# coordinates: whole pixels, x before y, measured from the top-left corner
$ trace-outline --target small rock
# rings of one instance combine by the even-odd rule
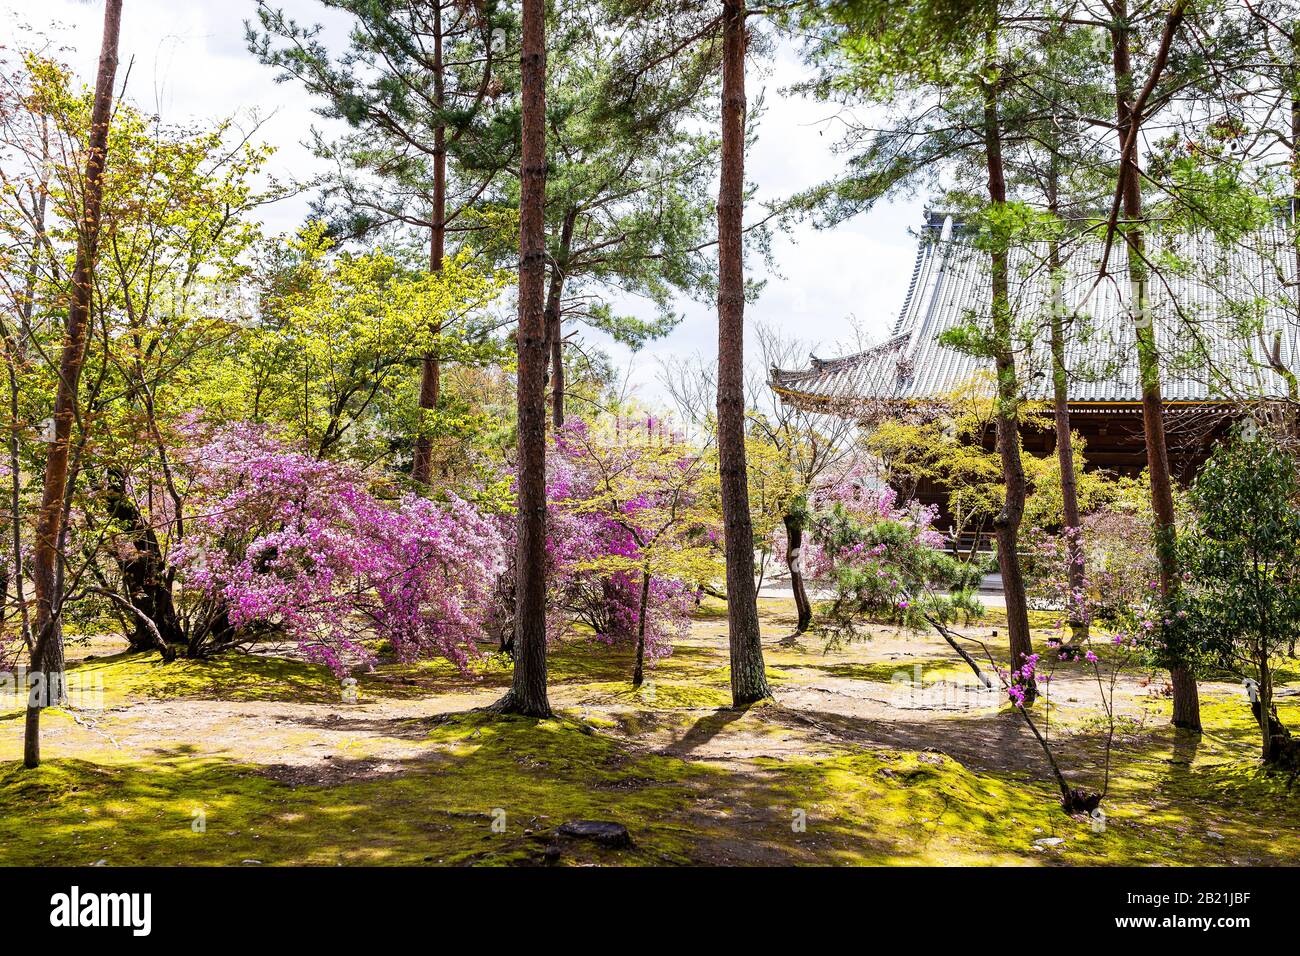
[[[543,857],[544,861],[549,864],[552,864],[559,861],[561,854],[561,850],[558,845],[552,844],[544,848]]]
[[[91,865],[98,867],[103,866],[107,866],[107,861],[104,859],[100,859]]]
[[[247,865],[262,865],[262,861],[255,859],[242,859],[240,864]]]
[[[1040,838],[1033,841],[1034,845],[1048,847],[1061,845],[1066,842],[1064,839],[1059,837],[1046,837],[1044,838]]]
[[[563,823],[556,831],[562,836],[589,840],[611,848],[624,848],[633,845],[630,836],[625,826],[615,822],[591,820],[576,820]]]
[[[1207,837],[1214,840],[1221,841],[1225,839],[1223,835],[1216,831],[1210,830],[1205,833]]]

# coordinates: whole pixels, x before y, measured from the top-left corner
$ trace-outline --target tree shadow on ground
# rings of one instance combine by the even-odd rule
[[[923,720],[875,719],[810,708],[782,706],[766,716],[790,726],[809,728],[846,742],[870,747],[941,752],[974,770],[987,770],[1004,773],[1028,770],[1035,775],[1049,767],[1042,751],[1018,715],[1005,711],[974,717]]]
[[[711,741],[731,725],[740,720],[751,710],[753,704],[740,707],[726,707],[720,708],[696,721],[683,735],[671,744],[662,749],[662,753],[680,756],[688,754]]]

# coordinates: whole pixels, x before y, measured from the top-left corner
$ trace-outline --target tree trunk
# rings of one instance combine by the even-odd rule
[[[551,266],[550,282],[545,307],[547,338],[550,353],[552,422],[557,429],[564,425],[564,397],[565,383],[563,361],[562,296],[577,213],[571,210],[565,217],[562,224],[559,246],[555,259]]]
[[[1291,181],[1291,219],[1292,239],[1297,280],[1300,281],[1300,19],[1292,24],[1292,54],[1290,76],[1291,95],[1290,108],[1291,147],[1290,151]],[[1275,351],[1278,361],[1273,364],[1287,383],[1290,406],[1286,418],[1287,438],[1297,438],[1296,429],[1297,406],[1300,402],[1300,384],[1295,373],[1281,361],[1281,333],[1277,332]],[[1295,321],[1300,321],[1300,286],[1294,292],[1293,308]]]
[[[1019,668],[1032,652],[1025,591],[1018,551],[1018,536],[1025,506],[1026,482],[1021,456],[1019,430],[1019,386],[1013,351],[1009,281],[1008,236],[996,237],[990,253],[992,284],[992,321],[997,381],[996,412],[996,445],[1000,456],[1005,489],[1003,508],[994,520],[998,562],[1003,584],[1012,668]],[[996,207],[1006,203],[1006,189],[997,88],[984,83],[984,132],[990,202]],[[1036,696],[1036,688],[1032,680],[1025,685],[1025,703],[1032,703]]]
[[[31,657],[31,675],[34,681],[26,712],[24,752],[24,766],[34,768],[40,763],[39,730],[41,708],[63,700],[64,653],[61,626],[62,583],[59,550],[63,532],[72,425],[75,417],[89,328],[94,266],[99,232],[104,173],[118,52],[122,0],[106,0],[102,44],[88,140],[84,184],[84,201],[76,251],[54,409],[54,437],[46,460],[41,507],[36,524],[32,566],[32,579],[35,600],[34,641]]]
[[[1112,35],[1117,114],[1117,132],[1121,142],[1120,173],[1131,290],[1135,322],[1135,335],[1142,390],[1143,420],[1156,533],[1162,599],[1169,600],[1178,588],[1178,571],[1175,550],[1175,516],[1162,402],[1158,348],[1148,302],[1148,271],[1145,260],[1145,227],[1137,146],[1139,128],[1144,117],[1135,114],[1134,91],[1126,1],[1118,0]],[[1199,732],[1201,728],[1197,683],[1190,667],[1175,656],[1169,661],[1173,698],[1173,726]],[[1166,20],[1166,34],[1171,34],[1181,23],[1184,4],[1179,3]]]
[[[723,518],[733,705],[740,706],[771,696],[765,673],[757,606],[754,564],[754,543],[748,496],[745,450],[745,403],[743,373],[744,290],[743,243],[746,12],[744,0],[723,0],[723,64],[721,173],[718,208],[719,281],[718,288],[718,330],[717,433]]]
[[[1052,277],[1051,340],[1054,414],[1058,463],[1061,475],[1067,587],[1069,592],[1066,612],[1071,631],[1071,643],[1079,643],[1087,639],[1089,628],[1082,610],[1082,600],[1085,583],[1085,552],[1082,538],[1068,398],[1069,371],[1066,362],[1065,309],[1061,290],[1062,264],[1058,240],[1053,239],[1048,244],[1049,266]],[[1059,213],[1057,192],[1058,184],[1057,155],[1052,152],[1048,204],[1053,217]]]
[[[563,363],[563,344],[559,302],[562,290],[563,278],[557,273],[551,282],[554,293],[554,308],[551,304],[551,296],[548,292],[547,319],[551,374],[549,383],[551,394],[552,424],[557,430],[564,425],[564,395],[565,383]]]
[[[644,679],[645,638],[646,630],[649,595],[651,583],[651,576],[648,570],[643,570],[638,615],[636,656],[632,682],[633,687],[640,687]]]
[[[1259,699],[1254,708],[1254,714],[1260,727],[1262,740],[1261,757],[1264,764],[1269,765],[1276,760],[1278,747],[1274,740],[1280,735],[1276,732],[1280,727],[1273,712],[1273,693],[1271,669],[1265,654],[1258,669],[1260,676],[1258,691]]]
[[[787,535],[786,561],[797,611],[797,633],[801,634],[807,631],[812,619],[812,607],[806,591],[803,570],[803,519],[800,515],[788,514],[783,517]]]
[[[420,420],[413,461],[412,476],[418,484],[429,485],[432,475],[432,439],[424,433],[426,413],[431,413],[436,409],[440,392],[440,357],[435,349],[422,356],[419,398]],[[430,232],[430,272],[436,274],[442,271],[445,252],[446,216],[446,127],[440,124],[434,130],[433,170],[434,176]],[[441,0],[435,0],[433,7],[433,77],[435,106],[440,111],[443,106],[443,45]],[[436,336],[441,332],[440,319],[430,323],[430,332]]]
[[[1296,276],[1300,281],[1300,19],[1292,24],[1292,54],[1290,76],[1291,91],[1290,114],[1291,147],[1290,157],[1292,188],[1291,207],[1293,238],[1295,253]],[[1296,293],[1295,311],[1300,317],[1300,289]],[[1291,382],[1294,390],[1294,375]]]
[[[523,0],[523,27],[521,61],[522,97],[522,124],[519,281],[517,416],[518,440],[518,497],[515,611],[514,666],[511,689],[499,705],[502,711],[540,717],[551,715],[547,692],[545,541],[546,515],[545,480],[546,421],[545,384],[547,362],[544,307],[545,263],[544,225],[545,151],[545,81],[546,61],[543,0]]]
[[[170,646],[185,642],[185,636],[178,617],[159,541],[153,529],[146,523],[135,502],[129,497],[124,476],[114,472],[109,477],[105,490],[108,516],[124,528],[129,540],[130,553],[117,547],[117,561],[129,602],[136,613],[134,631],[127,636],[131,649],[137,651],[158,648],[167,660],[175,655]]]

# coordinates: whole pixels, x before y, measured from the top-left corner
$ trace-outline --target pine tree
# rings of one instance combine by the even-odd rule
[[[536,717],[548,717],[551,712],[547,693],[546,508],[545,472],[546,448],[546,413],[544,388],[547,360],[544,302],[545,270],[544,218],[546,167],[546,53],[544,0],[523,0],[521,63],[521,185],[520,204],[517,417],[517,549],[516,560],[514,666],[511,688],[498,706],[502,711]]]
[[[517,160],[517,147],[495,113],[506,96],[501,62],[512,23],[511,15],[495,5],[463,0],[433,0],[427,3],[374,3],[367,0],[322,0],[328,6],[348,12],[358,20],[348,51],[336,57],[319,38],[320,28],[297,23],[264,1],[257,4],[260,29],[246,27],[248,47],[263,63],[280,71],[279,80],[294,80],[326,102],[325,115],[346,121],[358,131],[333,144],[317,138],[317,152],[337,165],[317,211],[349,238],[396,225],[428,231],[429,271],[440,272],[447,257],[448,237],[474,228],[466,216],[495,177]],[[431,319],[432,348],[420,358],[419,404],[420,420],[412,446],[412,478],[428,485],[433,470],[433,443],[428,429],[439,402],[443,356],[438,350],[439,318]],[[449,180],[449,159],[457,175]]]
[[[733,705],[740,706],[771,696],[766,677],[757,607],[752,519],[750,514],[745,449],[744,332],[745,289],[743,255],[746,12],[744,0],[723,0],[722,117],[722,164],[718,203],[718,236],[719,240],[717,434],[722,497]]]

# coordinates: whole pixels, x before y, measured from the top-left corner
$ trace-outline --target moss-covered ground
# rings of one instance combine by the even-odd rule
[[[0,863],[87,864],[689,864],[1280,864],[1300,862],[1300,792],[1257,768],[1258,734],[1240,690],[1227,683],[1202,686],[1205,734],[1190,737],[1170,729],[1161,675],[1134,675],[1121,682],[1104,826],[1062,813],[1041,757],[1017,716],[995,696],[973,693],[963,669],[939,639],[878,629],[872,640],[828,651],[815,636],[789,641],[790,607],[764,601],[765,651],[776,700],[739,711],[729,707],[725,619],[706,605],[688,640],[637,689],[630,687],[631,655],[583,640],[569,640],[552,651],[552,720],[507,718],[477,709],[497,698],[510,677],[503,663],[486,657],[474,676],[462,676],[446,663],[384,664],[359,677],[357,702],[343,702],[338,680],[323,668],[271,652],[165,665],[154,656],[117,654],[105,642],[73,650],[74,707],[45,714],[44,765],[31,772],[19,766],[21,714],[13,699],[0,698]],[[1064,768],[1081,783],[1099,787],[1105,772],[1106,743],[1097,690],[1083,669],[1066,665],[1058,675],[1050,719]],[[558,825],[574,819],[613,820],[628,826],[634,846],[616,850],[558,836]],[[1285,696],[1279,709],[1284,722],[1300,728],[1300,696]]]

